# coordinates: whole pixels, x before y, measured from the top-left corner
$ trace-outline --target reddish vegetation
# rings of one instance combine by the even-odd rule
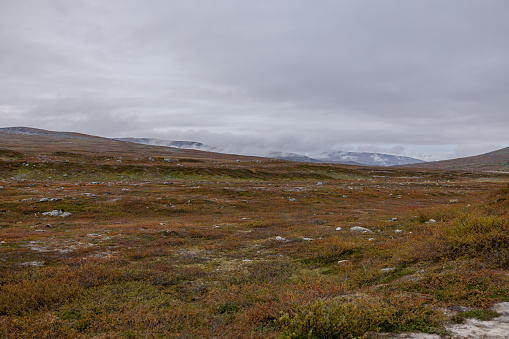
[[[211,153],[173,151],[145,145],[96,143],[92,152],[88,142],[63,144],[61,139],[37,139],[33,137],[4,140],[0,169],[0,338],[102,337],[249,338],[286,338],[374,336],[376,332],[418,331],[444,333],[443,325],[450,320],[441,312],[448,307],[460,305],[482,310],[495,302],[509,299],[509,237],[509,175],[489,173],[461,173],[423,170],[368,168],[293,163],[255,158],[228,156],[217,158]],[[370,229],[374,233],[355,233],[348,230],[356,225]],[[68,217],[41,215],[54,210],[72,213]]]

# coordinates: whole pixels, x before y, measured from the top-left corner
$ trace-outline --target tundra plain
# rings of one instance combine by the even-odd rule
[[[117,152],[95,149],[85,151],[67,149],[57,142],[51,147],[11,147],[0,149],[0,338],[371,338],[395,336],[404,332],[420,332],[448,336],[447,325],[471,318],[490,319],[498,315],[488,309],[496,302],[509,301],[509,174],[499,173],[449,171],[412,168],[380,168],[296,163],[267,159],[230,156],[215,160],[211,154],[181,152],[166,156],[161,148]]]

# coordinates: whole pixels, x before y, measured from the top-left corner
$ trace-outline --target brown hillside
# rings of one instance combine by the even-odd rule
[[[102,155],[116,157],[162,157],[170,159],[177,159],[181,158],[192,159],[202,159],[222,161],[227,160],[255,160],[260,158],[243,156],[174,148],[139,144],[72,132],[56,132],[39,129],[20,127],[13,128],[0,128],[0,148],[4,151],[1,153],[12,152],[20,152],[29,155],[38,155],[42,156],[55,155],[59,152],[66,152],[70,155],[74,154],[79,155],[92,156]]]
[[[448,160],[423,163],[410,165],[406,165],[405,167],[433,169],[454,170],[490,171],[505,172],[509,172],[509,147],[476,156]]]

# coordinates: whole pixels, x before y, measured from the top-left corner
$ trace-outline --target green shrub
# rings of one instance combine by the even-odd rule
[[[284,327],[284,338],[354,338],[362,336],[368,331],[385,332],[416,331],[432,333],[444,333],[439,323],[442,317],[435,311],[425,305],[423,299],[413,299],[403,296],[398,296],[390,298],[360,297],[351,300],[341,299],[331,299],[327,300],[321,299],[313,303],[297,307],[291,312],[285,314],[277,321]]]
[[[466,214],[462,214],[452,222],[443,224],[436,227],[430,240],[431,247],[428,252],[431,256],[449,259],[455,259],[463,257],[482,259],[481,260],[493,267],[509,267],[509,224],[508,220],[499,216],[485,215],[477,212]]]

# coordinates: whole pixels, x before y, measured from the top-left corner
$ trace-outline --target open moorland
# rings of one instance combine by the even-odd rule
[[[455,172],[421,169],[395,169],[295,163],[268,159],[227,156],[215,159],[213,154],[162,151],[159,147],[141,146],[135,152],[124,142],[113,152],[95,147],[86,149],[56,141],[49,147],[35,141],[17,145],[12,141],[0,151],[0,338],[323,338],[390,337],[403,332],[422,332],[448,336],[447,324],[464,322],[469,318],[489,319],[498,315],[488,309],[496,302],[509,301],[509,175],[501,173]]]

